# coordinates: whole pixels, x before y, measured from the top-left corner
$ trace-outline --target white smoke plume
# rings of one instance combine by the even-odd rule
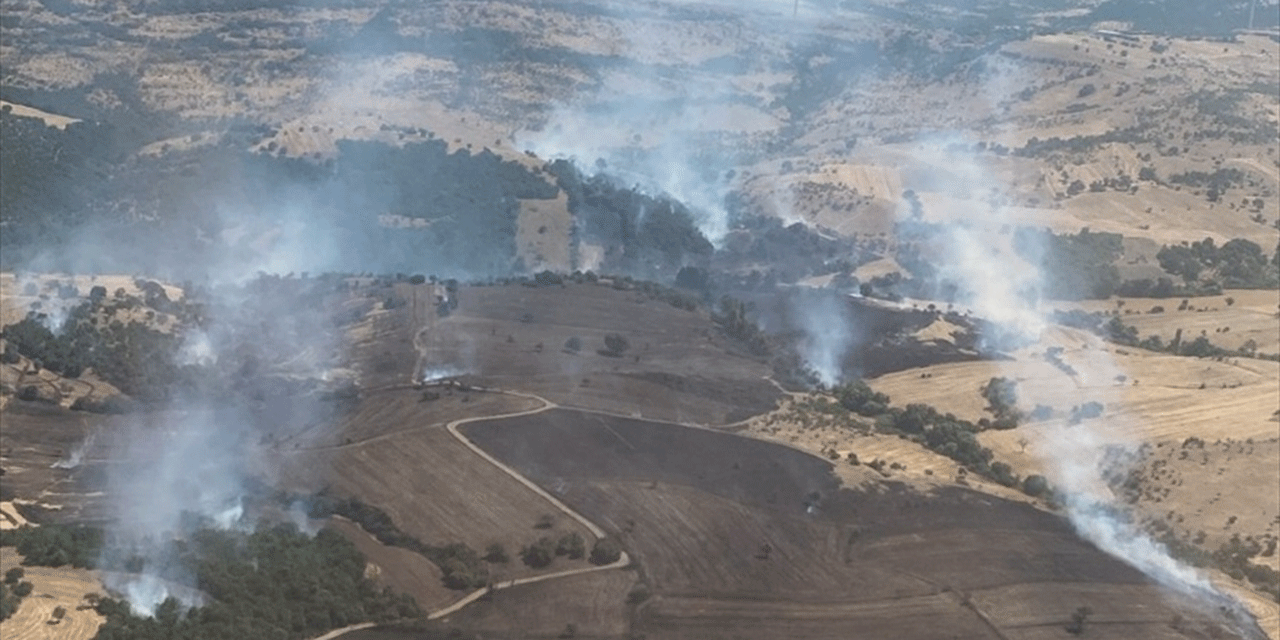
[[[835,386],[843,380],[843,359],[854,339],[853,326],[846,314],[846,305],[842,296],[828,295],[818,295],[809,300],[802,299],[798,310],[800,327],[806,335],[800,346],[801,355],[817,374],[820,382],[827,386]]]
[[[707,63],[719,56],[734,58],[739,78],[751,72],[767,75],[778,60],[758,51],[734,50],[731,34],[699,34],[691,38],[670,22],[654,21],[642,10],[626,16],[625,29],[600,35],[597,46],[638,63],[630,66],[598,68],[599,80],[560,101],[541,124],[516,132],[514,139],[517,148],[533,152],[545,159],[568,159],[587,177],[605,173],[651,196],[666,194],[688,206],[701,233],[717,247],[729,232],[730,218],[725,199],[738,184],[737,169],[743,164],[742,149],[785,126],[784,115],[743,101],[744,88],[734,84],[734,75]],[[806,20],[791,21],[790,6],[755,1],[746,12],[742,3],[732,3],[732,15],[739,28],[778,38],[779,42],[813,28]],[[722,40],[723,49],[689,46],[698,36]],[[610,9],[624,15],[629,9],[621,5]]]
[[[87,451],[92,448],[97,437],[97,432],[93,431],[88,434],[85,439],[78,444],[70,451],[66,457],[54,462],[51,467],[57,469],[64,469],[69,470],[79,467]]]
[[[1035,342],[1052,322],[1037,297],[1046,276],[1038,266],[1017,255],[1000,240],[1017,221],[1003,205],[972,190],[969,185],[999,185],[978,156],[956,150],[958,145],[921,147],[916,177],[924,186],[915,186],[916,191],[934,190],[946,193],[941,210],[925,210],[923,220],[939,225],[931,254],[941,278],[954,280],[959,304],[967,305],[973,313],[996,324],[1001,331]],[[1078,534],[1105,552],[1133,566],[1166,588],[1242,612],[1242,606],[1217,590],[1205,576],[1171,557],[1167,549],[1128,520],[1104,478],[1104,459],[1118,448],[1132,453],[1139,443],[1117,441],[1116,416],[1105,417],[1041,432],[1045,435],[1032,445],[1064,505],[1067,516]],[[1122,369],[1106,349],[1088,349],[1080,360],[1072,360],[1076,386],[1100,385],[1124,375]],[[900,223],[919,222],[902,213]],[[930,171],[930,167],[947,167],[944,171]]]

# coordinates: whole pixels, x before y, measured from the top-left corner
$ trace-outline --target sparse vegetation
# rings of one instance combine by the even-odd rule
[[[336,499],[322,493],[310,497],[309,515],[313,518],[324,518],[333,515],[339,515],[355,522],[385,545],[405,548],[425,556],[442,570],[444,584],[451,589],[464,589],[477,588],[485,585],[489,577],[488,569],[478,553],[464,543],[453,543],[440,546],[428,545],[399,529],[385,512],[354,497],[344,500]]]

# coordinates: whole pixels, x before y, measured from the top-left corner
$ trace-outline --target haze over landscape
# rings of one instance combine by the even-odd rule
[[[582,638],[620,640],[1195,638],[1280,639],[1280,6],[1275,0],[777,1],[385,0],[9,0],[0,11],[0,638],[246,638],[350,640]]]

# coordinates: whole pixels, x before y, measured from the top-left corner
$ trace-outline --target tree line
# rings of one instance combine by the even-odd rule
[[[191,586],[204,594],[204,603],[188,609],[172,596],[161,603],[150,617],[136,615],[127,602],[111,597],[98,598],[95,609],[107,618],[94,640],[175,640],[260,638],[278,640],[302,640],[341,626],[368,621],[383,623],[420,617],[422,613],[411,597],[379,588],[365,576],[366,560],[351,542],[327,528],[310,537],[291,524],[262,526],[250,533],[199,528],[183,538],[171,541],[164,553],[168,567],[153,569],[167,576],[187,575]],[[90,527],[51,524],[6,531],[0,537],[1,545],[16,544],[20,553],[30,552],[23,564],[55,566],[69,557],[69,563],[96,568],[102,530]]]

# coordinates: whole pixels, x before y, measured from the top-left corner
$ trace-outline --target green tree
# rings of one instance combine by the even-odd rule
[[[504,546],[501,543],[495,542],[487,546],[484,560],[491,563],[505,563],[509,562],[510,558]]]
[[[629,341],[625,336],[615,333],[611,333],[604,336],[604,341],[607,354],[618,356],[626,352],[629,347]]]
[[[593,546],[589,559],[592,564],[599,565],[606,565],[617,561],[620,559],[622,551],[621,545],[614,539],[610,537],[605,537],[597,540]]]
[[[582,536],[576,532],[572,532],[561,537],[557,544],[555,551],[557,555],[564,555],[571,559],[579,559],[583,557],[585,553],[585,542]]]
[[[577,336],[569,337],[564,344],[564,350],[568,352],[575,353],[579,352],[582,347],[582,340]]]
[[[555,556],[556,547],[554,542],[548,537],[541,537],[531,545],[524,547],[521,552],[522,561],[528,566],[532,568],[543,568],[547,566],[551,563]]]
[[[1036,474],[1028,475],[1023,481],[1022,488],[1024,493],[1033,497],[1040,497],[1044,495],[1048,492],[1049,488],[1048,482],[1044,476]]]

